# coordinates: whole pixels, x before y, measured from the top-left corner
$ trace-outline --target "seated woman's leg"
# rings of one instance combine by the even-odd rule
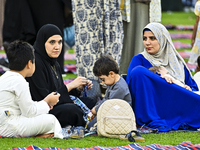
[[[90,109],[92,109],[95,105],[97,102],[98,97],[89,97],[89,94],[88,97],[85,97],[81,96],[81,92],[76,89],[72,89],[69,93],[69,95],[72,95],[81,99],[82,102]],[[91,89],[86,92],[88,93]]]
[[[200,120],[197,120],[197,118],[200,118],[200,112],[198,107],[200,106],[200,96],[175,84],[169,84],[162,78],[156,74],[141,66],[139,66],[134,68],[131,72],[131,79],[128,85],[132,96],[133,102],[133,108],[135,113],[137,124],[141,125],[145,125],[153,128],[157,128],[161,131],[168,131],[173,129],[177,130],[181,124],[185,123],[195,128],[200,126]],[[194,116],[194,114],[198,114],[198,116]]]
[[[92,97],[80,97],[81,101],[90,109],[91,109],[95,106],[97,102],[97,98],[95,99],[90,98]]]
[[[83,118],[83,112],[77,105],[69,103],[65,103],[67,104],[62,104],[54,107],[49,113],[55,115],[59,122],[60,122],[61,126],[61,127],[65,127],[69,125],[74,126],[83,126],[83,128],[86,124],[85,120]]]

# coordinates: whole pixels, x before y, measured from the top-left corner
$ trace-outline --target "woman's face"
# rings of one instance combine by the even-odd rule
[[[150,31],[145,31],[143,35],[143,43],[145,48],[148,53],[152,55],[157,53],[159,51],[159,47],[160,47],[158,42],[156,38],[152,32]]]
[[[60,55],[62,47],[62,37],[59,35],[54,35],[52,36],[46,41],[45,46],[46,51],[49,57],[54,58],[56,58]]]

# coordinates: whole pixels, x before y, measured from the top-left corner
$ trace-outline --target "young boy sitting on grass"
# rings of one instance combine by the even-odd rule
[[[20,41],[14,41],[8,46],[7,53],[7,57],[9,61],[9,66],[10,70],[5,72],[0,78],[0,135],[4,137],[29,137],[33,136],[42,137],[48,137],[63,138],[60,124],[56,118],[52,115],[48,113],[51,108],[59,101],[60,94],[53,92],[46,97],[42,100],[38,102],[34,102],[31,97],[29,89],[29,84],[26,82],[25,77],[31,77],[35,70],[35,61],[34,50],[32,46],[26,42]]]
[[[103,84],[107,85],[107,89],[105,93],[105,95],[101,103],[94,107],[93,107],[91,111],[93,115],[96,116],[98,110],[102,103],[110,99],[121,99],[127,101],[131,106],[132,102],[131,95],[127,84],[125,80],[119,75],[119,69],[118,65],[114,59],[109,55],[103,55],[95,62],[93,70],[94,75],[98,77],[102,82]],[[89,123],[87,127],[89,129],[97,122],[97,118],[95,117]]]

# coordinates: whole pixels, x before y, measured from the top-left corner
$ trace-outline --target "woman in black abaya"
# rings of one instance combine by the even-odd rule
[[[42,99],[47,95],[53,91],[57,91],[61,95],[59,99],[59,103],[49,112],[55,115],[59,121],[62,127],[69,125],[76,126],[85,126],[85,121],[83,118],[83,111],[76,105],[72,103],[74,102],[70,99],[69,92],[72,91],[77,95],[78,95],[76,88],[80,88],[84,85],[88,84],[88,89],[92,88],[92,82],[83,77],[78,77],[70,83],[66,85],[64,83],[62,77],[61,69],[57,61],[57,58],[60,54],[62,47],[62,34],[60,30],[57,26],[49,24],[42,26],[37,35],[36,40],[34,44],[35,54],[35,61],[36,68],[35,72],[32,77],[26,79],[29,83],[31,93],[33,100],[38,101]],[[90,108],[94,106],[96,102],[89,99],[86,100],[86,103]]]

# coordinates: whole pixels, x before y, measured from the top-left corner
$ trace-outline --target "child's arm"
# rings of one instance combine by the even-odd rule
[[[97,114],[96,109],[95,111],[96,106],[94,106],[91,110],[92,114],[95,115]]]
[[[59,101],[60,94],[55,92],[53,92],[51,93],[44,98],[44,101],[47,102],[47,103],[49,106],[51,110],[55,104],[56,105]]]
[[[192,91],[192,90],[188,85],[184,85],[184,88],[190,91]]]
[[[189,86],[184,84],[178,80],[174,79],[173,77],[168,74],[165,75],[161,77],[163,78],[169,83],[173,83],[178,85],[188,90],[192,91],[190,87]]]
[[[31,95],[29,89],[29,85],[25,82],[20,82],[20,81],[15,85],[14,89],[15,87],[16,94],[18,98],[16,99],[16,103],[18,103],[19,108],[21,112],[20,112],[22,116],[31,117],[36,116],[42,114],[46,114],[48,113],[50,109],[48,105],[52,105],[50,106],[57,104],[60,94],[55,95],[54,96],[55,92],[53,92],[46,97],[42,100],[37,102],[32,100]]]
[[[164,78],[168,83],[172,84],[170,83],[173,83],[173,78],[168,74],[166,74],[160,77]]]
[[[90,121],[95,117],[97,113],[96,112],[95,107],[93,107],[87,115],[87,119]]]
[[[193,31],[191,43],[191,47],[193,47],[195,41],[197,29],[199,20],[199,16],[196,17],[196,22],[195,22]]]
[[[174,83],[190,91],[192,91],[192,90],[188,85],[184,84],[178,80],[174,79],[173,78],[173,83]]]

